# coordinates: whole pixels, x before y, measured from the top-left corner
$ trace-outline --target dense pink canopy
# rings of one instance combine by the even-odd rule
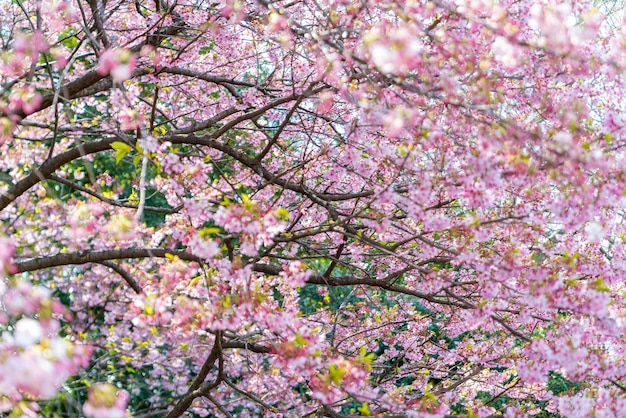
[[[523,417],[527,416],[626,417],[626,296],[625,163],[626,28],[615,2],[530,0],[215,0],[107,0],[0,2],[0,219],[4,231],[0,253],[0,410],[28,415],[108,417],[253,416]]]

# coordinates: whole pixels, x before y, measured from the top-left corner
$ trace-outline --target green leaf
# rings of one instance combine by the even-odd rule
[[[358,409],[357,411],[363,416],[371,416],[372,414],[368,406],[367,402],[364,402]]]
[[[338,386],[341,382],[342,377],[346,374],[346,370],[333,364],[331,364],[329,368],[330,380]]]
[[[298,346],[303,347],[307,345],[308,344],[307,340],[305,340],[299,333],[295,335],[295,340],[298,345]]]
[[[119,163],[123,157],[129,153],[132,149],[133,148],[129,145],[123,142],[116,141],[116,142],[111,143],[111,147],[116,150],[115,156],[116,160],[116,163]]]
[[[276,215],[280,220],[287,221],[289,220],[289,216],[290,216],[289,212],[287,209],[280,207],[282,208],[277,209],[276,211]]]
[[[199,231],[199,235],[201,238],[205,238],[214,236],[222,231],[221,228],[217,227],[207,227],[200,230]]]

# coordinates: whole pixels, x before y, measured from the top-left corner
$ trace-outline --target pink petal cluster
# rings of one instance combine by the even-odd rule
[[[130,78],[136,66],[137,58],[128,50],[121,48],[116,48],[114,49],[107,49],[100,55],[97,70],[98,74],[105,76],[106,75],[110,75],[114,82],[120,83]]]
[[[118,389],[110,384],[104,383],[97,383],[89,389],[87,402],[83,406],[83,412],[87,418],[124,418],[129,416],[126,411],[126,407],[129,399],[129,395],[126,391]]]
[[[0,304],[3,308],[0,312],[0,354],[0,395],[9,401],[1,407],[5,412],[23,399],[34,398],[46,399],[54,396],[66,380],[87,364],[92,351],[86,346],[74,344],[58,335],[59,329],[58,317],[65,311],[61,304],[52,298],[48,290],[21,280],[13,280],[6,282],[4,278],[0,278]],[[12,244],[4,237],[0,245],[0,263],[3,267],[3,276],[12,271],[11,260],[14,250]]]

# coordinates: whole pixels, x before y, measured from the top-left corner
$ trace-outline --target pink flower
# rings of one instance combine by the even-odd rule
[[[219,245],[215,241],[211,240],[207,240],[200,237],[197,235],[191,238],[188,245],[190,250],[193,254],[206,260],[212,260],[215,256],[219,254],[220,250]]]
[[[83,406],[83,411],[86,417],[91,418],[122,418],[127,417],[126,408],[129,398],[129,394],[125,391],[119,390],[113,385],[106,383],[98,383],[90,388],[87,401]]]
[[[26,317],[19,320],[14,327],[14,337],[15,344],[21,347],[27,347],[40,341],[43,336],[43,330],[39,322],[39,321]]]
[[[507,68],[514,68],[518,66],[520,62],[521,54],[520,49],[509,41],[507,38],[500,36],[495,39],[495,40],[492,46],[492,52],[494,55],[495,59]]]
[[[125,49],[107,49],[100,57],[97,71],[101,76],[110,75],[114,82],[122,82],[130,78],[136,66],[136,57],[129,51]]]
[[[604,237],[604,231],[601,225],[595,222],[589,222],[585,228],[589,242],[594,243],[601,243]]]
[[[285,283],[290,286],[295,287],[300,287],[304,286],[311,275],[312,271],[307,269],[306,265],[301,261],[292,261],[289,265],[284,267],[284,271],[279,274],[285,279]]]
[[[137,111],[133,109],[125,109],[119,113],[119,119],[121,123],[120,128],[123,130],[132,130],[136,129],[140,127],[143,121],[143,115]]]

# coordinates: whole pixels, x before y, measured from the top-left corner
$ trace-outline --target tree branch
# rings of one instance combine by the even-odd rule
[[[222,339],[221,331],[216,331],[215,336],[215,341],[212,349],[207,359],[202,366],[199,372],[186,393],[176,404],[173,408],[166,416],[166,418],[175,418],[181,416],[192,404],[193,400],[203,395],[203,391],[207,389],[201,387],[208,374],[221,354],[221,337]],[[210,386],[217,386],[219,383],[219,375],[218,380]]]
[[[117,138],[108,138],[101,141],[85,143],[44,161],[39,167],[34,169],[31,173],[17,183],[6,192],[0,196],[0,211],[7,207],[11,203],[37,183],[47,178],[59,168],[71,161],[80,157],[110,149],[110,144],[114,142]]]
[[[16,273],[18,273],[68,265],[76,265],[90,263],[101,263],[109,260],[139,258],[164,258],[169,254],[176,256],[186,261],[191,261],[201,263],[205,263],[202,259],[192,254],[181,250],[154,248],[126,248],[128,249],[110,250],[88,250],[71,253],[63,253],[52,255],[27,258],[17,258],[14,262],[16,269]]]
[[[138,209],[137,205],[125,204],[113,199],[107,198],[88,188],[64,178],[54,175],[48,175],[47,179],[57,182],[92,196],[101,201],[114,206],[132,209]],[[176,213],[182,209],[184,205],[180,205],[174,208],[163,208],[151,206],[144,206],[144,211],[166,214],[171,214]]]
[[[103,261],[98,263],[109,268],[110,268],[120,275],[134,291],[138,294],[142,292],[142,288],[137,282],[129,273],[116,263],[109,261]]]

